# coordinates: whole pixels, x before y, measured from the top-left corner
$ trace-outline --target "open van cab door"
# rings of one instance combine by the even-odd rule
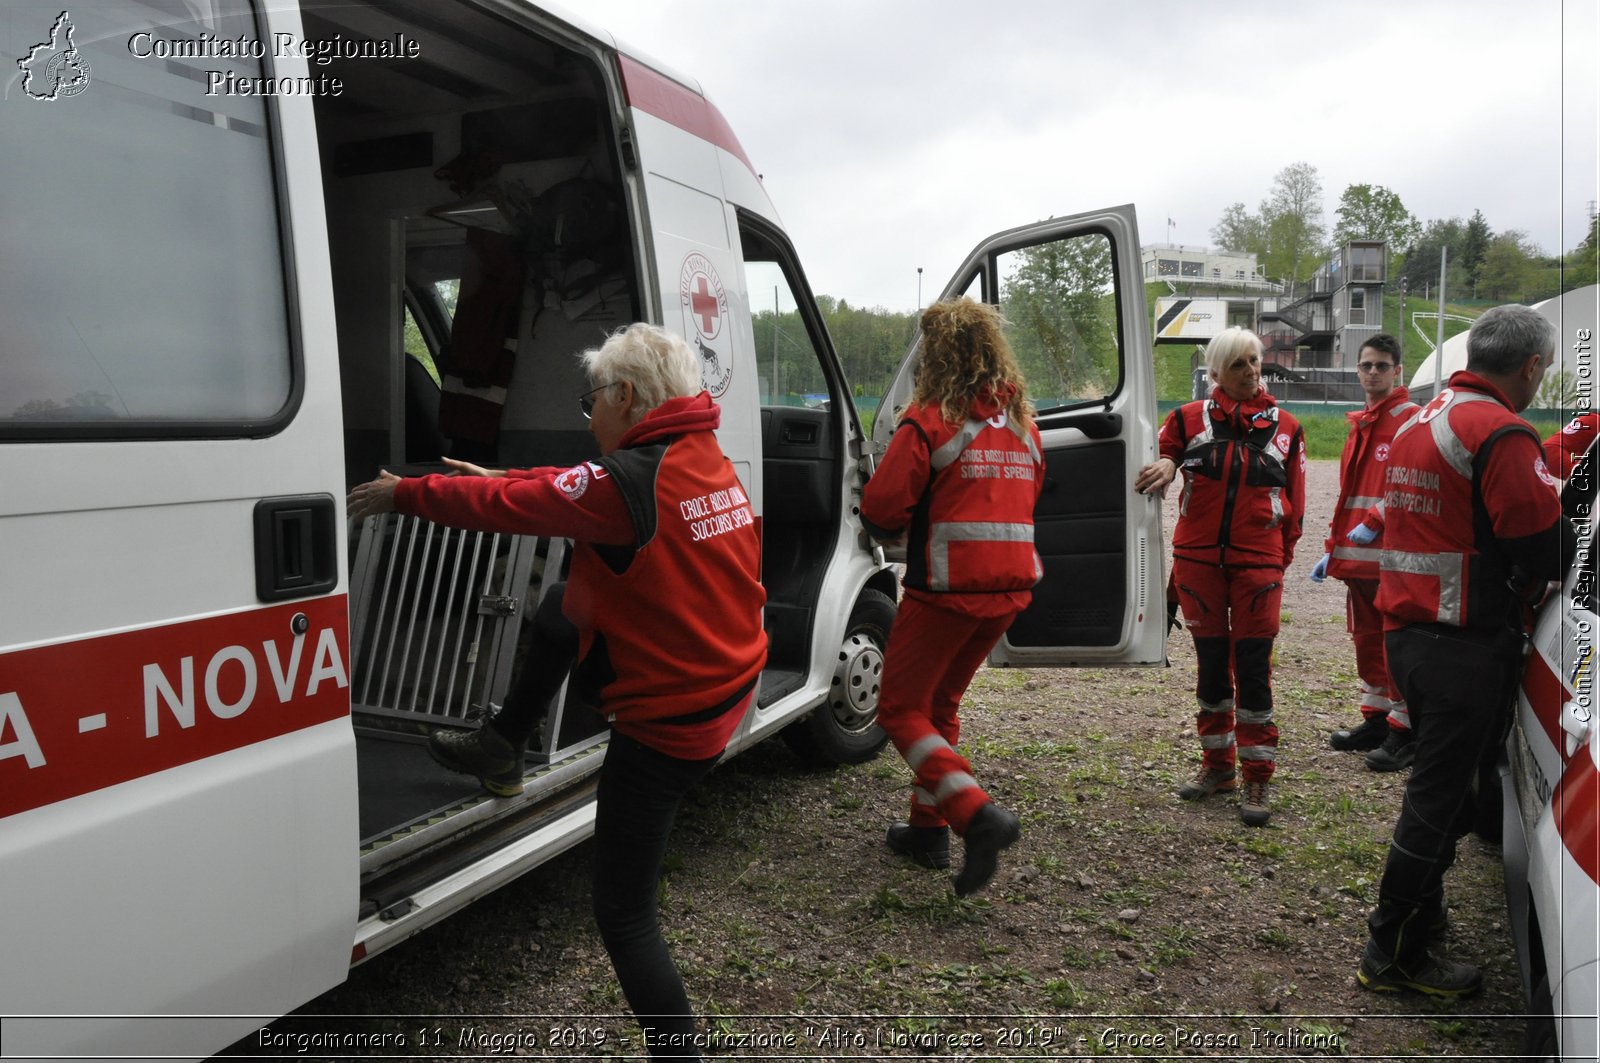
[[[1035,514],[1035,542],[1045,570],[1032,601],[991,654],[991,664],[1026,666],[1156,664],[1166,660],[1160,498],[1138,495],[1131,486],[1137,469],[1158,456],[1155,390],[1134,207],[1124,206],[1028,225],[990,236],[972,251],[941,294],[942,299],[964,295],[999,306],[1010,323],[1009,337],[1027,378],[1045,450],[1046,480]],[[895,429],[892,413],[910,399],[918,349],[915,342],[883,401],[872,437],[880,454]]]

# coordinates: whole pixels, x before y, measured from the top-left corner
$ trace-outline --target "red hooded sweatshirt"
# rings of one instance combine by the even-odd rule
[[[455,526],[514,534],[564,536],[576,541],[563,609],[579,630],[579,657],[573,685],[600,706],[615,728],[662,752],[688,760],[715,756],[725,748],[765,662],[767,643],[761,620],[766,595],[759,581],[759,529],[744,489],[715,439],[721,413],[708,393],[664,402],[626,433],[616,453],[569,469],[541,468],[508,473],[505,477],[427,477],[402,481],[394,494],[398,511]]]

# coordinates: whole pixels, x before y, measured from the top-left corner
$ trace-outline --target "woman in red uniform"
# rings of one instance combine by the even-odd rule
[[[996,308],[964,298],[931,306],[921,317],[921,347],[911,405],[903,412],[891,444],[863,493],[862,518],[871,534],[882,541],[908,540],[904,595],[887,647],[877,718],[916,775],[909,821],[888,828],[889,848],[926,867],[948,867],[950,827],[965,839],[965,863],[954,884],[962,897],[983,888],[996,870],[999,853],[1021,835],[1017,816],[993,803],[972,776],[970,763],[955,750],[960,731],[959,702],[978,667],[1030,598],[1042,570],[1033,545],[1033,509],[1043,483],[1041,444],[1021,375]]]
[[[543,706],[576,660],[571,680],[608,719],[612,731],[598,781],[594,835],[593,907],[601,935],[651,1055],[696,1059],[696,1026],[682,980],[657,926],[658,882],[673,821],[685,795],[715,764],[747,710],[766,657],[759,564],[759,534],[742,485],[715,437],[721,410],[701,386],[699,359],[682,338],[653,325],[635,323],[583,355],[592,389],[579,398],[602,457],[578,466],[495,472],[461,462],[450,462],[463,475],[400,479],[388,473],[351,491],[347,507],[354,518],[396,511],[468,529],[571,538],[577,540],[561,606],[571,635],[539,631],[550,651],[530,665],[504,710],[478,730],[436,732],[429,750],[446,767],[477,776],[492,794],[516,797],[523,790],[523,753]],[[711,528],[696,516],[713,497],[729,519]],[[559,627],[559,620],[540,616],[535,624]]]
[[[1194,800],[1237,787],[1241,772],[1245,786],[1238,809],[1244,824],[1264,826],[1270,817],[1269,782],[1274,771],[1278,731],[1273,719],[1270,658],[1278,629],[1284,570],[1292,559],[1303,517],[1305,459],[1302,430],[1292,415],[1279,409],[1261,383],[1261,341],[1252,331],[1231,327],[1214,338],[1205,351],[1209,377],[1215,385],[1209,397],[1186,404],[1168,416],[1160,434],[1160,458],[1138,471],[1134,488],[1144,493],[1163,493],[1182,468],[1184,481],[1174,539],[1173,582],[1196,647],[1198,716],[1203,759],[1195,777],[1177,791],[1181,799]]]

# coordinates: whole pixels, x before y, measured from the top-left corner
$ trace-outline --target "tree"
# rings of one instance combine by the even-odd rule
[[[1449,275],[1447,279],[1448,292],[1460,296],[1470,292],[1470,281],[1461,263],[1465,226],[1459,218],[1430,220],[1414,244],[1407,249],[1399,271],[1398,280],[1405,291],[1419,293],[1427,289],[1437,292],[1439,278],[1441,253],[1448,248]]]
[[[1391,256],[1397,257],[1416,240],[1422,230],[1421,224],[1405,207],[1397,194],[1381,185],[1355,184],[1346,187],[1337,206],[1333,240],[1336,246],[1355,240],[1381,240],[1386,243]]]
[[[1475,285],[1479,282],[1482,262],[1494,235],[1481,211],[1475,209],[1473,216],[1466,225],[1460,250],[1461,263],[1471,283]]]
[[[1538,296],[1537,259],[1543,254],[1521,230],[1507,230],[1495,237],[1487,247],[1479,267],[1478,291],[1481,296],[1497,301],[1523,301],[1531,295]]]
[[[1587,237],[1564,258],[1561,290],[1566,291],[1597,283],[1597,276],[1600,272],[1600,215],[1591,220]]]
[[[1309,163],[1297,162],[1286,167],[1275,176],[1272,192],[1259,211],[1266,231],[1266,269],[1269,274],[1287,278],[1291,288],[1304,274],[1309,275],[1314,269],[1314,261],[1323,251],[1326,229],[1324,224],[1323,191],[1317,169]]]
[[[1111,392],[1119,373],[1113,267],[1110,241],[1096,233],[1027,247],[1007,255],[1013,265],[1002,282],[1002,311],[1011,325],[1008,335],[1035,399],[1101,397]]]
[[[1265,228],[1260,217],[1250,214],[1243,202],[1235,202],[1225,209],[1216,225],[1211,230],[1212,239],[1221,249],[1261,255],[1266,249]]]

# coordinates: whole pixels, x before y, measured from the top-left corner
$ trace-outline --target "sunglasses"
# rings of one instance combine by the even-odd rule
[[[1361,372],[1371,374],[1392,371],[1395,367],[1395,363],[1384,363],[1362,362],[1357,365],[1357,369]]]

